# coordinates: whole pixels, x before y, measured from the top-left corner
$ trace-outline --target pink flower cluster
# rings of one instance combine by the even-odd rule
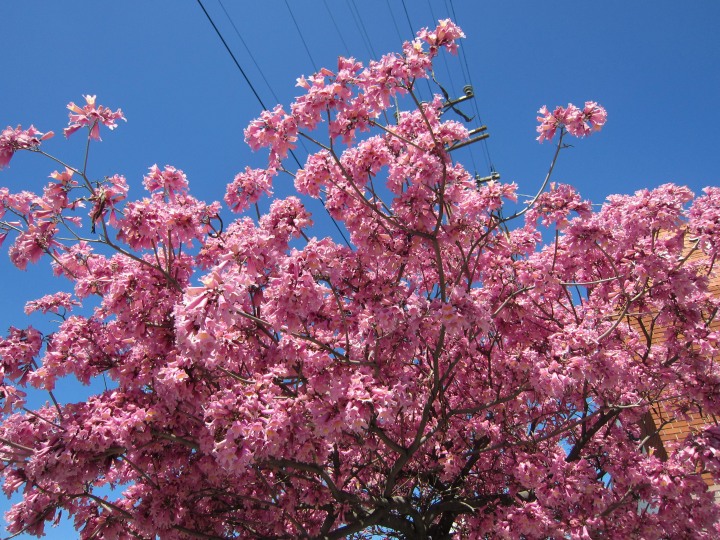
[[[271,147],[271,164],[277,166],[281,160],[285,158],[290,150],[294,149],[297,138],[297,120],[291,115],[286,114],[282,107],[278,105],[271,111],[264,111],[259,119],[252,121],[245,131],[245,139],[249,146],[254,150],[264,147]]]
[[[75,306],[81,305],[80,302],[73,299],[70,293],[64,292],[59,292],[54,294],[46,295],[41,298],[40,299],[28,302],[25,307],[25,313],[28,314],[38,311],[45,313],[51,312],[54,313],[58,313],[61,311],[70,311]]]
[[[31,326],[25,329],[20,329],[13,327],[9,329],[7,338],[0,338],[0,378],[17,379],[24,381],[33,361],[40,351],[42,346],[42,334],[37,330]]]
[[[9,126],[0,133],[0,169],[6,167],[9,163],[14,153],[18,150],[37,148],[43,140],[51,138],[54,134],[53,132],[42,133],[37,130],[31,125],[27,130],[23,130],[20,125],[15,128]]]
[[[591,206],[589,201],[582,201],[579,195],[572,186],[552,183],[549,190],[539,195],[525,215],[526,221],[534,223],[537,219],[541,219],[542,225],[547,226],[554,225],[561,229],[569,223],[571,213],[574,212],[580,216],[586,216],[590,215]]]
[[[225,198],[224,199],[232,211],[239,213],[247,209],[249,205],[257,202],[263,193],[270,195],[272,194],[272,179],[276,172],[273,168],[263,169],[254,169],[246,166],[245,171],[237,174],[232,182],[227,186]]]
[[[143,179],[143,184],[147,191],[152,192],[160,192],[171,200],[174,200],[177,194],[185,194],[188,190],[188,183],[187,178],[183,171],[179,170],[172,166],[166,165],[162,171],[156,164],[150,167],[149,172]]]
[[[433,31],[426,28],[418,32],[416,39],[403,44],[403,54],[387,54],[377,61],[371,61],[366,68],[354,58],[339,58],[337,72],[324,68],[311,76],[298,78],[297,86],[307,91],[292,103],[290,115],[279,104],[271,111],[264,111],[259,118],[251,122],[245,132],[245,140],[254,151],[264,146],[270,149],[269,168],[280,169],[280,163],[294,147],[301,129],[313,130],[322,122],[327,120],[331,139],[341,139],[344,144],[351,145],[358,133],[369,131],[376,120],[390,105],[393,96],[406,93],[413,86],[416,79],[427,78],[432,66],[432,61],[442,47],[453,53],[457,51],[457,40],[464,37],[462,30],[450,20],[442,20]],[[424,50],[424,43],[429,45],[429,51]]]
[[[541,123],[537,128],[539,142],[552,139],[558,129],[564,129],[576,137],[584,137],[602,128],[607,121],[607,113],[605,109],[593,101],[586,101],[583,110],[570,103],[566,108],[558,106],[551,112],[545,105],[539,110],[537,120]]]
[[[120,240],[127,243],[133,250],[154,249],[167,242],[174,246],[191,245],[194,239],[202,240],[209,230],[209,222],[219,213],[219,203],[208,204],[200,201],[189,195],[177,195],[173,202],[167,204],[158,197],[146,198],[128,203],[123,210],[123,217],[117,223],[118,231],[117,235]]]
[[[126,199],[129,188],[125,177],[117,174],[106,178],[105,182],[94,190],[89,199],[93,204],[89,213],[92,226],[99,221],[108,215],[110,224],[117,227],[118,217],[117,219],[119,205]]]
[[[466,36],[460,28],[449,19],[444,20],[440,20],[438,26],[432,31],[426,28],[422,29],[417,33],[417,37],[429,44],[431,56],[436,56],[439,48],[444,47],[452,54],[457,54],[457,40]]]
[[[96,95],[85,95],[86,106],[80,107],[71,101],[66,107],[70,110],[69,119],[70,121],[68,127],[63,130],[67,138],[82,127],[87,127],[91,130],[89,135],[92,139],[101,140],[99,132],[100,124],[105,125],[111,130],[117,128],[117,120],[126,120],[120,108],[114,111],[102,105],[96,105]]]

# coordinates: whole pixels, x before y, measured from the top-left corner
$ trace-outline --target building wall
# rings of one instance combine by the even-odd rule
[[[710,424],[718,425],[720,418],[713,415],[704,415],[697,412],[689,411],[679,418],[671,404],[667,402],[655,403],[648,415],[643,420],[642,425],[643,437],[649,437],[646,446],[646,451],[655,452],[663,461],[675,445],[682,442],[691,434],[702,430]],[[720,295],[720,262],[707,261],[702,271],[708,274],[710,280],[709,287],[710,292],[716,295]],[[720,485],[715,484],[710,474],[705,473],[703,477],[709,487],[710,491],[714,492],[716,502],[720,505]],[[704,256],[700,250],[696,250],[689,256],[688,261],[700,261]],[[720,319],[718,315],[710,326],[714,329],[720,329]],[[664,329],[660,328],[656,335],[662,335]],[[688,253],[690,249],[690,243],[686,241]]]

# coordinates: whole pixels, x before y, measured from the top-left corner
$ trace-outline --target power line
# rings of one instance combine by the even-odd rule
[[[369,50],[373,59],[379,60],[375,51],[372,45],[372,41],[370,38],[357,6],[353,0],[348,0],[348,6],[362,37],[366,44],[366,46]]]
[[[410,18],[405,1],[406,0],[402,0],[402,4],[405,15],[409,26],[411,39],[415,37],[415,30]],[[429,98],[431,101],[434,94],[432,90],[428,79],[426,78],[425,80],[427,84],[429,94]]]
[[[401,43],[403,41],[399,28],[396,18],[390,5],[390,4],[389,0],[386,0],[386,4],[392,20],[397,36]]]
[[[200,0],[197,1],[228,53],[250,87],[253,93],[263,109],[268,110],[249,78],[243,69],[222,35],[218,28]],[[348,247],[351,247],[351,245],[337,222],[332,216],[327,208],[323,199],[318,197],[323,207],[341,236]],[[303,168],[294,151],[290,148],[289,152],[299,168]],[[272,94],[272,88],[269,86]]]
[[[467,77],[467,80],[470,85],[474,87],[468,62],[464,47],[460,47],[461,70],[464,64],[464,72]],[[486,161],[491,173],[496,171],[490,155],[487,139],[482,140],[483,148]],[[453,20],[456,24],[460,24],[454,8],[453,0],[449,0]],[[473,106],[479,122],[482,124],[482,120],[477,103],[477,98],[472,100],[473,102]]]
[[[233,60],[236,66],[242,74],[264,111],[268,111],[267,107],[260,97],[251,81],[241,66],[216,25],[202,3],[202,0],[196,0],[202,9],[213,28]],[[293,150],[290,150],[290,153],[299,168],[303,168],[299,160]],[[237,32],[237,29],[227,11],[225,10],[226,15]],[[278,102],[279,100],[272,89],[272,87],[268,84],[270,91]],[[257,66],[260,71],[262,72],[258,66]],[[266,78],[265,81],[267,83]]]
[[[269,82],[265,76],[263,71],[256,60],[251,50],[243,38],[229,13],[223,4],[222,0],[218,0],[220,5],[233,28],[237,36],[240,40],[249,56],[253,62],[274,99],[275,103],[279,104],[281,100],[278,98]],[[310,153],[305,143],[304,139],[300,138],[299,141],[306,154],[309,155]],[[297,157],[294,161],[298,162]]]
[[[405,1],[406,0],[402,0],[402,4],[403,8],[409,27],[411,35],[414,35],[415,30],[410,19],[410,18]]]
[[[442,54],[441,57],[442,62],[445,68],[446,73],[450,84],[450,88],[453,93],[457,92],[456,91],[454,81],[450,71],[448,61],[447,63],[446,55]],[[438,16],[437,18],[433,9],[431,0],[427,0],[428,7],[429,7],[433,22],[435,25],[439,20]]]
[[[239,39],[259,73],[268,88],[276,103],[280,102],[279,98],[277,97],[262,70],[251,51],[224,5],[222,0],[218,0],[221,7]]]
[[[264,110],[268,109],[260,97],[254,86],[240,64],[225,40],[209,14],[205,8],[201,0],[197,0],[198,3],[227,51],[238,69],[241,73],[250,88],[263,109]]]
[[[319,71],[316,63],[313,58],[311,53],[298,24],[287,0],[285,0],[285,4],[288,10],[302,42],[315,71],[315,73]]]
[[[370,48],[370,44],[368,43],[366,35],[363,33],[358,20],[356,14],[353,10],[349,0],[346,0],[347,8],[349,10],[358,33],[369,58],[372,59],[374,56]]]
[[[345,50],[346,56],[350,56],[349,48],[343,37],[342,33],[339,28],[330,8],[327,3],[327,0],[323,0],[324,5],[339,36],[343,44]]]

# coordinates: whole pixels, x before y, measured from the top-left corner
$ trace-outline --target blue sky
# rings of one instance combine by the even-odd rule
[[[404,0],[279,0],[248,1],[224,0],[224,6],[260,68],[256,67],[218,0],[202,0],[267,106],[289,102],[298,92],[294,79],[314,71],[313,64],[335,68],[337,55],[352,55],[363,61],[400,48],[401,41],[411,36],[408,17],[415,30],[455,11],[456,21],[469,37],[461,43],[474,87],[478,110],[491,135],[486,149],[502,180],[518,182],[521,194],[535,192],[552,157],[552,146],[535,142],[536,111],[539,107],[596,100],[606,107],[610,116],[604,131],[563,154],[554,179],[575,185],[584,196],[598,203],[611,193],[626,193],[672,181],[689,186],[698,193],[706,185],[720,185],[718,168],[720,64],[720,3],[712,0],[636,2],[612,0],[601,3],[559,1]],[[243,129],[262,109],[225,50],[196,1],[154,1],[95,2],[74,0],[62,2],[0,2],[0,32],[4,37],[3,73],[0,85],[0,127],[21,124],[61,133],[67,121],[66,103],[82,101],[82,94],[97,94],[99,103],[123,110],[128,120],[91,150],[89,171],[96,176],[124,173],[131,185],[131,196],[143,197],[139,182],[149,166],[171,164],[187,172],[194,195],[205,200],[222,200],[226,183],[247,165],[261,166],[265,156],[252,153],[243,142]],[[5,283],[0,329],[29,324],[22,312],[25,301],[55,290],[45,262],[23,273],[10,265],[4,250],[0,257],[0,276]],[[0,186],[40,191],[54,165],[38,156],[19,153],[8,168],[0,172]],[[460,57],[449,57],[435,68],[438,80],[456,96],[469,81]],[[46,150],[76,164],[83,156],[83,142],[79,135],[67,142],[60,135],[45,144]],[[484,146],[476,145],[456,158],[484,175],[489,170]],[[316,236],[333,233],[318,214]],[[62,529],[48,532],[49,539],[75,536]],[[293,186],[276,184],[277,194],[289,194]],[[308,53],[288,9],[288,3],[307,44]],[[0,511],[8,506],[0,499]]]

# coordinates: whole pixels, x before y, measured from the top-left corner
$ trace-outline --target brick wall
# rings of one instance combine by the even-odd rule
[[[669,402],[658,402],[652,407],[650,412],[643,420],[642,425],[643,437],[649,437],[645,450],[656,453],[661,459],[666,459],[673,446],[685,440],[691,433],[701,430],[709,424],[718,424],[720,419],[713,415],[705,416],[696,411],[689,411],[680,417]],[[709,290],[716,295],[720,295],[720,262],[712,264],[708,260],[703,269],[710,278]],[[709,474],[704,474],[703,478],[714,493],[716,502],[720,505],[720,485],[716,485]],[[700,261],[704,256],[700,250],[696,250],[689,256],[688,261]],[[662,342],[663,329],[659,329],[654,340],[658,343]],[[716,316],[710,327],[715,329],[720,328],[720,322]],[[689,253],[691,243],[686,242]]]

